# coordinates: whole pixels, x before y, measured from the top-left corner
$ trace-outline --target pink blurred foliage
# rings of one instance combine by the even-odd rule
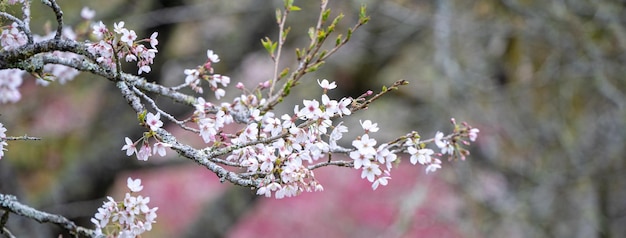
[[[459,213],[459,202],[446,184],[434,175],[425,175],[421,168],[406,164],[392,171],[393,177],[388,186],[380,187],[374,192],[371,188],[371,183],[360,178],[360,172],[356,170],[335,167],[316,170],[316,176],[325,187],[324,192],[306,193],[296,197],[280,200],[263,198],[260,202],[231,232],[228,237],[387,237],[394,232],[392,228],[399,216],[401,205],[416,187],[425,189],[426,197],[410,214],[411,221],[405,231],[398,237],[462,237],[449,216]]]
[[[435,174],[426,175],[422,169],[407,163],[392,170],[393,177],[388,186],[379,187],[376,191],[372,191],[370,182],[360,178],[360,171],[347,168],[329,167],[315,170],[316,177],[324,186],[324,192],[303,193],[299,196],[280,200],[262,197],[229,233],[228,237],[330,237],[466,237],[457,229],[456,222],[460,215],[460,201],[451,188]],[[228,188],[231,184],[221,184],[215,175],[198,166],[191,165],[136,172],[119,177],[141,178],[144,186],[142,195],[151,197],[150,206],[159,207],[157,222],[154,230],[146,235],[150,237],[170,237],[183,233],[199,214],[206,203],[216,198]],[[408,199],[415,199],[414,189],[423,189],[425,194],[413,211],[409,211],[408,223],[398,231],[394,230],[395,224],[401,215],[402,204]],[[121,179],[117,187],[124,190],[124,179]]]

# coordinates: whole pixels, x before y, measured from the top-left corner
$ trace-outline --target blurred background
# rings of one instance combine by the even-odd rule
[[[0,192],[17,195],[22,202],[42,210],[66,216],[84,226],[92,227],[89,221],[107,194],[121,200],[127,176],[144,180],[143,194],[151,197],[150,206],[159,206],[157,224],[146,237],[626,237],[626,163],[625,159],[626,115],[626,65],[626,4],[620,1],[564,0],[545,1],[533,0],[365,0],[357,1],[331,1],[332,17],[342,11],[346,16],[339,29],[344,31],[355,23],[360,4],[367,4],[372,21],[353,35],[353,40],[318,71],[309,75],[284,104],[284,113],[305,98],[317,98],[321,92],[315,80],[322,77],[339,84],[330,97],[357,96],[370,89],[375,91],[401,78],[411,82],[348,121],[355,126],[359,119],[372,119],[383,129],[375,136],[379,143],[415,129],[424,137],[433,137],[436,131],[451,131],[450,118],[468,122],[481,130],[478,140],[470,147],[471,155],[467,161],[444,161],[442,170],[430,175],[405,161],[393,171],[389,186],[372,191],[369,182],[360,179],[359,172],[344,168],[322,168],[314,172],[326,191],[280,200],[257,197],[252,190],[219,183],[215,175],[172,153],[165,159],[154,157],[142,164],[120,152],[124,137],[139,138],[144,130],[136,124],[136,117],[110,82],[86,73],[65,85],[36,86],[33,79],[22,84],[23,99],[16,104],[0,105],[0,119],[12,136],[27,135],[44,138],[35,142],[10,142],[5,156],[0,162]],[[183,69],[194,67],[206,61],[206,49],[213,49],[223,60],[214,66],[217,72],[253,86],[272,77],[272,62],[259,42],[262,37],[278,38],[274,15],[282,1],[119,0],[99,1],[59,1],[69,25],[80,24],[79,10],[85,5],[97,11],[96,18],[109,25],[122,20],[142,38],[159,31],[159,52],[148,80],[171,86],[184,82]],[[318,16],[319,1],[294,1],[303,11],[291,13],[288,23],[292,28],[284,55],[285,65],[293,68],[294,48],[307,44],[306,32]],[[54,226],[11,216],[7,227],[19,237],[57,237],[60,231]],[[44,34],[46,27],[55,26],[53,13],[33,1],[33,31]],[[182,119],[193,109],[159,99],[163,108]],[[181,138],[199,146],[200,137],[180,134]],[[238,94],[234,90],[226,94],[229,101]],[[126,65],[126,72],[136,72],[132,65]]]

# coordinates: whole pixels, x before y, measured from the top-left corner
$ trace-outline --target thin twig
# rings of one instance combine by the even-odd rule
[[[284,28],[288,14],[290,13],[290,9],[287,7],[285,7],[285,11],[279,23],[279,34],[277,50],[276,55],[274,61],[274,76],[272,79],[269,95],[270,96],[273,94],[274,88],[277,83],[279,80],[279,75],[278,69],[282,52],[282,50],[285,40],[284,32]]]
[[[7,137],[3,139],[9,141],[24,140],[41,140],[41,138],[37,137],[33,137],[25,135],[24,136],[14,137]]]
[[[153,99],[149,97],[145,94],[135,87],[131,87],[131,88],[135,93],[139,95],[150,104],[152,108],[172,122],[184,129],[195,133],[201,132],[197,129],[186,126],[184,121],[180,121],[178,120],[168,113],[164,111],[158,107]]]

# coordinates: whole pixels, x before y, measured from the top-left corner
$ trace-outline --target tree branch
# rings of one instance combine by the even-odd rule
[[[40,223],[52,223],[70,232],[70,233],[80,237],[95,237],[95,231],[82,227],[78,226],[73,222],[63,216],[52,214],[37,210],[29,206],[20,203],[15,196],[12,195],[0,194],[0,205],[4,210],[21,216],[30,218]],[[8,217],[8,214],[3,216]]]

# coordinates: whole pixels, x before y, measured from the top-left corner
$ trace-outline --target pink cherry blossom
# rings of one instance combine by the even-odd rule
[[[388,184],[388,180],[392,178],[389,176],[383,176],[381,177],[380,177],[373,182],[372,187],[373,190],[376,190],[379,185],[386,186]],[[390,175],[389,174],[386,170],[385,173],[386,175]]]
[[[481,131],[477,128],[473,128],[469,130],[469,134],[468,134],[470,141],[475,141],[478,135],[478,133]]]
[[[100,21],[99,22],[93,25],[93,29],[92,33],[98,38],[101,39],[104,35],[108,33],[108,29],[106,27],[103,23],[104,22]]]
[[[153,145],[153,154],[158,154],[163,157],[164,156],[166,155],[166,148],[168,148],[172,146],[166,143],[160,142],[158,142]]]
[[[364,165],[361,176],[361,178],[368,178],[366,179],[370,182],[374,182],[375,177],[380,175],[383,173],[382,172],[379,167],[379,165],[374,163],[370,163],[369,165]]]
[[[444,134],[441,132],[437,132],[435,136],[435,142],[436,146],[440,148],[443,155],[448,154],[452,155],[454,153],[454,149],[453,145],[448,142],[447,140],[443,139]]]
[[[354,168],[357,169],[358,169],[364,166],[370,165],[371,163],[370,157],[366,157],[368,156],[362,154],[358,151],[351,151],[349,155],[354,161]]]
[[[128,156],[131,156],[132,154],[137,153],[136,145],[134,143],[130,138],[126,137],[125,138],[125,143],[126,143],[122,148],[123,152],[125,149],[127,157]]]
[[[325,79],[323,79],[320,83],[320,81],[318,78],[317,81],[321,88],[325,89],[326,90],[331,90],[337,87],[336,83],[335,82],[329,83],[329,81]]]
[[[421,165],[430,164],[432,160],[430,156],[434,154],[434,151],[430,149],[420,149],[415,151],[409,150],[409,153],[411,153],[410,162],[415,165],[418,161]],[[413,153],[410,152],[415,152]]]
[[[375,139],[370,139],[368,134],[365,134],[360,137],[362,138],[353,141],[352,144],[361,154],[369,156],[375,156],[376,154],[376,149],[373,147],[377,144]]]
[[[319,102],[315,100],[303,100],[304,107],[300,110],[299,115],[301,118],[306,119],[310,119],[314,120],[319,118],[322,114],[323,113],[321,109],[319,107]]]
[[[352,103],[352,99],[348,98],[343,98],[339,103],[337,106],[338,108],[338,113],[340,116],[345,115],[349,115],[351,114],[351,110],[347,107]]]
[[[157,40],[158,32],[155,32],[150,36],[149,41],[150,44],[153,49],[156,49],[157,44],[158,46],[159,41]]]
[[[116,201],[111,197],[107,197],[107,199],[90,221],[95,225],[95,234],[99,236],[122,237],[140,237],[141,234],[152,229],[152,224],[156,222],[157,214],[156,216],[157,207],[151,208],[148,205],[150,201],[150,197],[144,197],[140,195],[136,197],[127,192],[124,197],[123,201]],[[141,191],[143,187],[140,179],[133,180],[130,176],[127,180],[127,185],[131,192],[137,192]],[[110,222],[117,228],[115,229],[110,229]]]
[[[434,159],[433,162],[428,165],[426,169],[426,173],[433,172],[441,168],[441,161],[438,159]]]
[[[348,128],[345,126],[341,124],[344,122],[340,122],[332,131],[329,137],[329,144],[331,149],[333,149],[338,147],[337,142],[338,141],[343,137],[343,133],[344,133],[348,132]]]
[[[127,29],[125,28],[124,28],[125,22],[123,21],[121,21],[117,23],[114,23],[114,32],[119,33],[117,34],[122,34],[124,29],[125,30]]]
[[[435,143],[437,147],[442,148],[447,144],[447,141],[442,139],[444,135],[443,133],[438,131],[435,136]]]
[[[268,119],[264,120],[264,126],[263,131],[265,132],[269,132],[271,136],[275,136],[281,133],[283,128],[282,127],[280,119],[276,118],[266,118]]]
[[[160,113],[155,114],[157,115],[151,113],[147,113],[146,118],[146,123],[150,128],[150,130],[155,131],[161,127],[163,126],[163,122],[160,119]]]
[[[216,54],[215,54],[213,50],[207,50],[207,56],[209,60],[213,63],[217,63],[220,62],[219,56]]]
[[[220,88],[221,89],[216,89],[214,93],[215,93],[216,100],[217,98],[218,100],[225,96],[225,92],[226,94],[225,90]]]
[[[398,156],[394,153],[388,150],[388,146],[387,144],[383,144],[378,147],[376,157],[376,162],[377,160],[380,164],[384,164],[386,167],[389,171],[392,167],[392,163],[396,161]]]
[[[330,100],[330,98],[325,94],[323,94],[322,97],[322,105],[324,106],[324,110],[323,117],[327,119],[331,117],[336,113],[339,111],[338,104],[339,103],[335,100]]]
[[[4,49],[9,50],[15,49],[27,43],[27,38],[25,34],[20,30],[19,31],[18,24],[14,22],[11,25],[6,28],[2,30],[2,32],[0,36],[0,44]]]
[[[3,123],[0,123],[0,139],[5,139],[6,137],[6,133],[7,129],[4,127]]]
[[[95,11],[87,7],[83,7],[80,13],[80,15],[83,19],[87,20],[91,20],[95,15]]]
[[[142,190],[143,188],[143,186],[141,184],[141,179],[136,179],[134,180],[130,177],[128,177],[127,180],[127,187],[133,192],[138,192]]]
[[[0,158],[1,160],[4,155],[4,151],[7,149],[3,148],[8,145],[4,139],[6,138],[6,134],[5,133],[7,130],[1,122],[0,124]]]
[[[144,143],[138,152],[136,153],[137,157],[138,160],[147,161],[152,154],[152,151],[149,145],[150,144]]]
[[[18,88],[21,86],[23,81],[22,76],[23,71],[15,69],[8,69],[4,70],[0,70],[0,103],[15,103],[21,99],[21,94]]]
[[[362,127],[365,131],[365,133],[374,132],[376,132],[380,129],[377,127],[377,123],[372,123],[372,121],[368,120],[364,120],[366,121],[359,121]]]

